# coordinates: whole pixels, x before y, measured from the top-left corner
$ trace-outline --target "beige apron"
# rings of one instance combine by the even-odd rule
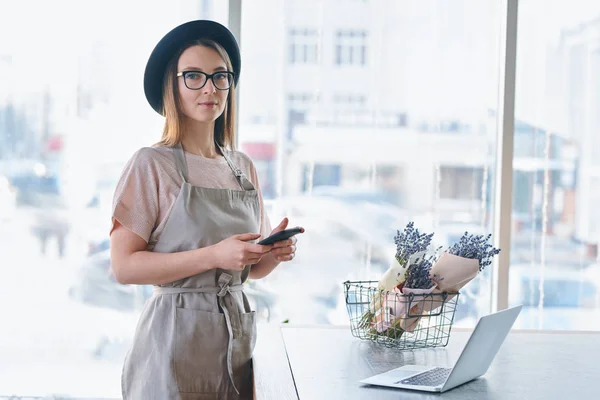
[[[129,400],[243,399],[252,397],[252,373],[251,358],[256,339],[255,317],[242,290],[242,283],[247,279],[250,267],[248,266],[242,271],[231,271],[215,269],[165,285],[155,286],[154,294],[145,305],[139,320],[132,347],[125,359],[122,377],[123,398]],[[173,148],[176,165],[183,180],[182,187],[169,215],[166,225],[153,251],[165,253],[192,250],[215,244],[233,235],[259,232],[260,210],[257,192],[252,184],[222,151],[242,190],[204,188],[191,186],[188,182],[187,166],[181,144]]]

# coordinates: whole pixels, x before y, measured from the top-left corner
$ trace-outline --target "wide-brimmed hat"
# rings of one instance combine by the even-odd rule
[[[162,115],[163,107],[163,81],[166,68],[171,59],[186,45],[194,40],[201,39],[207,39],[215,41],[225,49],[231,61],[234,74],[234,81],[236,85],[240,75],[241,59],[238,43],[232,33],[224,26],[216,22],[208,20],[194,20],[178,26],[166,34],[158,43],[153,50],[146,65],[144,77],[144,92],[149,103],[155,111]]]

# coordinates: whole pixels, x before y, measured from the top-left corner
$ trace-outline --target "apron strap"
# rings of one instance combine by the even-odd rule
[[[235,176],[238,183],[242,189],[246,191],[255,190],[255,188],[251,181],[248,180],[240,169],[236,167],[220,145],[215,141],[216,146],[219,148],[222,154]]]
[[[172,287],[154,286],[153,291],[154,295],[166,295],[170,294],[191,293],[213,293],[217,294],[221,292],[223,288],[217,287],[204,287],[194,288]],[[243,285],[234,285],[228,287],[228,292],[237,292],[243,290]]]
[[[178,143],[172,148],[176,164],[177,169],[179,173],[182,178],[184,183],[188,182],[188,169],[187,164],[184,152],[181,143]]]
[[[230,300],[229,305],[226,301],[226,296],[232,292],[242,291],[244,285],[229,285],[234,276],[222,272],[219,278],[217,287],[182,288],[178,287],[170,287],[154,286],[154,294],[159,295],[163,295],[185,293],[216,293],[218,297],[218,303],[222,310],[225,318],[228,334],[227,363],[227,367],[230,380],[237,394],[240,394],[235,384],[232,363],[233,339],[242,336],[242,326],[241,317],[235,303]]]
[[[243,190],[248,191],[255,190],[255,188],[251,181],[247,179],[241,170],[235,166],[222,147],[215,141],[217,147],[225,159],[233,173],[238,183]],[[177,143],[172,149],[173,151],[177,169],[184,182],[188,182],[188,169],[183,148],[182,147],[181,143]]]

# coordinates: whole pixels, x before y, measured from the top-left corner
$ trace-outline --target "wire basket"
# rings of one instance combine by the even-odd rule
[[[344,286],[345,299],[350,321],[351,329],[353,336],[365,340],[369,340],[385,346],[401,349],[410,349],[440,347],[446,346],[448,342],[457,304],[459,293],[404,294],[379,290],[377,281],[345,281]]]

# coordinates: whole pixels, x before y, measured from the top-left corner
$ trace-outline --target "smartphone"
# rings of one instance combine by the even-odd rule
[[[296,235],[296,234],[303,233],[304,229],[300,227],[295,227],[297,228],[292,228],[281,231],[274,234],[258,242],[259,245],[269,245],[279,241],[286,240]]]

